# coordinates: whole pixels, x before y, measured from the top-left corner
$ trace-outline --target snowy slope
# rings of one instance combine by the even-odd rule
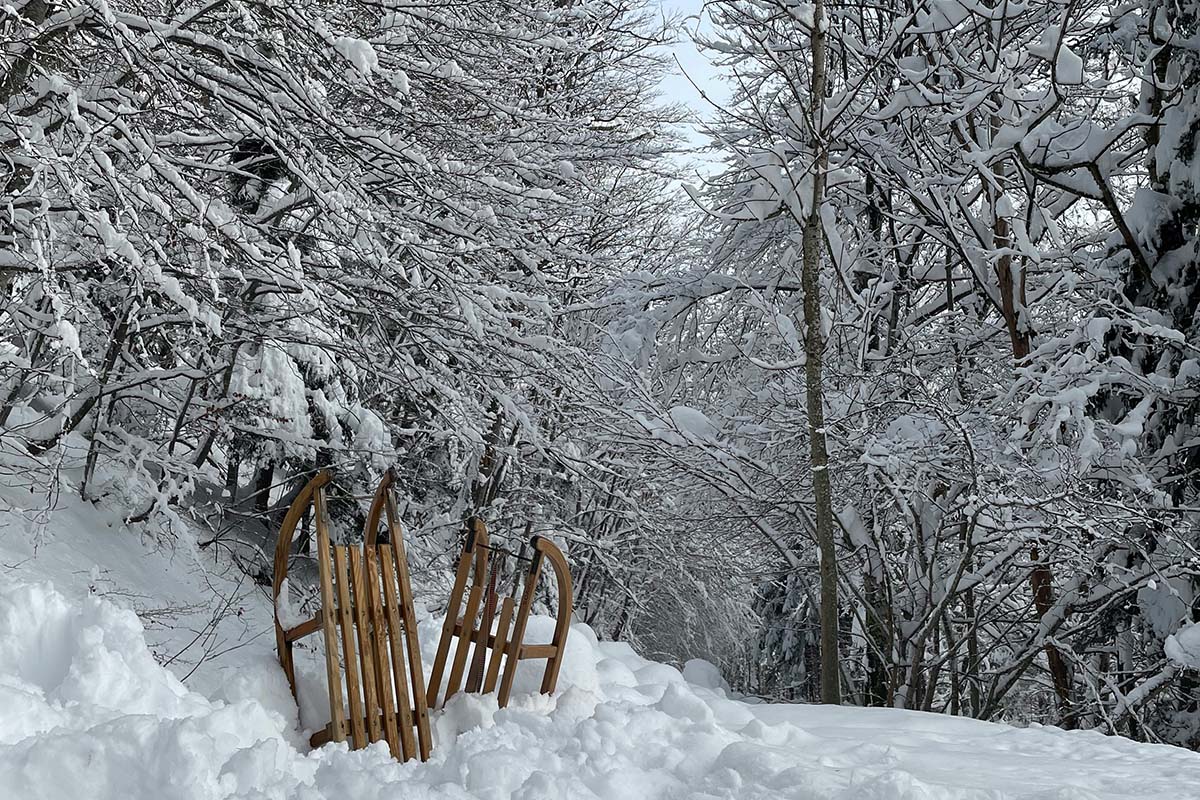
[[[260,591],[214,569],[193,552],[153,552],[102,514],[64,497],[35,554],[32,550],[30,516],[11,512],[0,515],[0,785],[2,798],[128,800],[236,798],[522,798],[778,798],[887,800],[937,798],[1058,798],[1200,798],[1200,756],[1183,750],[1048,728],[1024,729],[941,716],[885,710],[747,704],[728,698],[709,668],[694,662],[684,672],[641,659],[624,643],[599,643],[586,625],[573,628],[558,696],[520,695],[502,712],[491,697],[460,696],[433,719],[437,742],[431,763],[396,764],[381,745],[355,753],[333,744],[309,753],[298,727],[297,711],[273,658],[269,605]],[[212,587],[239,610],[211,629],[204,622],[214,616]],[[436,639],[437,620],[426,617],[421,629],[427,654]],[[0,500],[12,504],[22,499],[0,488]],[[167,612],[149,600],[186,607]]]

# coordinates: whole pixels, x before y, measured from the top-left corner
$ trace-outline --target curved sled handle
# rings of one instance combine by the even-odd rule
[[[383,575],[390,613],[397,607],[399,618],[391,620],[392,669],[396,679],[396,701],[400,709],[401,738],[405,740],[402,749],[405,761],[410,756],[413,718],[417,729],[417,743],[421,760],[428,760],[432,746],[425,687],[404,535],[392,488],[396,481],[395,469],[389,467],[377,487],[364,527],[363,546],[364,553],[378,550],[386,564]],[[388,528],[389,545],[378,546],[378,535],[381,522]],[[406,654],[408,663],[409,678],[405,681],[403,662]],[[404,639],[402,647],[396,647],[396,637]],[[408,694],[411,684],[411,702]],[[395,625],[402,620],[402,627]]]
[[[548,659],[540,691],[547,694],[555,692],[558,676],[573,613],[573,585],[569,566],[561,550],[550,540],[540,536],[533,536],[533,545],[537,556],[541,556],[550,564],[555,576],[558,593],[558,606],[555,629],[551,643],[554,648],[554,654]]]
[[[534,551],[521,600],[517,610],[511,637],[505,646],[506,661],[504,673],[500,683],[497,700],[500,708],[506,707],[513,688],[518,662],[524,659],[546,659],[540,691],[549,694],[555,691],[573,611],[573,587],[568,564],[560,549],[550,539],[535,535],[530,540]],[[544,563],[549,563],[555,575],[558,592],[558,604],[555,629],[550,643],[531,645],[524,642],[525,632]]]
[[[288,572],[288,557],[296,528],[310,507],[315,507],[317,495],[332,479],[331,472],[323,470],[308,482],[293,501],[282,523],[274,552],[272,601],[278,654],[293,694],[296,695],[296,682],[291,649],[295,640],[316,630],[320,619],[316,617],[289,630],[284,629],[279,619],[278,597]]]
[[[290,506],[281,527],[274,554],[273,600],[277,600],[281,585],[287,575],[288,567],[288,554],[296,528],[308,509],[312,505],[316,492],[332,480],[332,474],[323,470],[306,484]]]
[[[390,502],[394,503],[389,496],[391,488],[396,480],[394,468],[389,467],[382,478],[374,494],[364,528],[364,547],[369,548],[374,547],[377,543],[380,522],[383,517],[385,509]],[[389,514],[387,519],[391,543],[395,545],[396,541],[395,531],[391,527],[399,523],[393,514]]]

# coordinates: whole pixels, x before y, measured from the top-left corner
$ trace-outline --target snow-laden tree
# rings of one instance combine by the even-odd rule
[[[654,104],[657,33],[647,13],[606,3],[509,2],[383,7],[368,3],[46,3],[28,0],[0,16],[5,43],[0,136],[5,191],[0,306],[5,328],[0,414],[6,440],[74,471],[86,498],[121,503],[137,521],[224,494],[225,506],[251,495],[258,514],[277,507],[316,467],[335,467],[352,495],[389,463],[398,466],[414,521],[450,521],[496,503],[502,488],[555,495],[571,474],[600,471],[605,455],[576,444],[575,414],[592,400],[581,394],[595,324],[572,310],[604,281],[659,250],[663,211],[659,186],[672,114]],[[565,509],[551,507],[537,521],[561,522]]]
[[[1196,504],[1198,497],[1200,386],[1195,365],[1200,348],[1200,198],[1197,145],[1200,134],[1200,49],[1195,42],[1200,9],[1195,3],[1149,3],[1112,12],[1112,19],[1092,32],[1083,85],[1106,85],[1132,95],[1130,105],[1103,116],[1056,109],[1028,130],[1018,147],[1031,175],[1059,187],[1065,196],[1103,207],[1109,221],[1108,234],[1091,249],[1072,278],[1078,289],[1066,304],[1066,318],[1030,356],[1022,388],[1027,391],[1023,418],[1029,437],[1043,447],[1073,451],[1082,478],[1100,485],[1104,503],[1122,512],[1097,533],[1106,557],[1094,571],[1094,584],[1120,597],[1075,639],[1076,662],[1092,707],[1099,706],[1108,725],[1137,735],[1162,736],[1181,743],[1200,743],[1196,676],[1165,657],[1164,646],[1169,636],[1198,617]],[[1110,72],[1125,78],[1124,82],[1105,81]]]
[[[362,493],[387,466],[396,468],[420,555],[451,554],[463,516],[482,514],[500,537],[550,531],[566,543],[575,568],[578,615],[606,636],[629,638],[656,657],[712,657],[741,688],[771,697],[834,700],[1089,727],[1194,744],[1200,679],[1174,652],[1200,614],[1197,556],[1200,254],[1200,61],[1195,0],[1021,4],[709,2],[705,45],[732,82],[732,98],[710,130],[726,166],[686,201],[671,189],[672,111],[655,97],[666,34],[654,8],[595,0],[456,3],[24,2],[1,11],[0,446],[38,455],[45,473],[22,479],[70,487],[140,523],[196,516],[224,531],[271,533],[275,514],[316,468],[338,472],[335,517],[345,533],[358,527]]]
[[[829,86],[825,104],[829,183],[822,206],[825,425],[837,501],[842,670],[852,700],[985,716],[1044,719],[1158,736],[1169,732],[1144,714],[1175,674],[1152,645],[1170,631],[1173,611],[1153,596],[1189,585],[1194,567],[1184,497],[1166,512],[1142,476],[1152,461],[1176,485],[1193,453],[1186,412],[1196,402],[1188,365],[1190,313],[1188,262],[1191,200],[1156,199],[1171,215],[1145,216],[1146,185],[1166,185],[1166,166],[1146,169],[1146,147],[1186,176],[1194,104],[1185,102],[1191,41],[1147,22],[1162,9],[1042,3],[1010,9],[941,4],[890,9],[829,5]],[[741,597],[760,612],[761,651],[741,681],[770,695],[816,697],[815,496],[806,454],[812,417],[804,406],[805,322],[799,253],[813,182],[813,128],[807,116],[814,6],[766,2],[709,4],[718,31],[706,43],[731,74],[735,98],[713,130],[730,168],[699,196],[712,247],[673,274],[645,279],[629,317],[650,327],[657,339],[639,408],[645,431],[642,447],[676,506],[698,509],[697,550],[718,536],[731,543],[742,578]],[[1135,302],[1126,288],[1139,270],[1126,230],[1171,247],[1156,286]],[[1109,431],[1158,455],[1107,474],[1096,456],[1121,448]],[[1096,376],[1115,364],[1142,364],[1116,389]],[[1137,630],[1158,626],[1143,645],[1118,632],[1133,612]],[[1096,330],[1096,316],[1119,319],[1123,337]],[[1158,86],[1130,111],[1127,95],[1138,86]],[[1162,313],[1175,301],[1186,323]]]

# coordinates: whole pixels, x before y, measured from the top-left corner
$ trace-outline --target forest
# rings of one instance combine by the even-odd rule
[[[392,467],[421,580],[450,573],[466,519],[483,518],[498,536],[552,535],[572,561],[577,619],[659,661],[710,660],[736,691],[765,700],[887,707],[1117,734],[1198,749],[1200,741],[1200,501],[1200,0],[813,0],[707,0],[702,25],[639,0],[11,0],[0,15],[0,485],[32,480],[47,493],[43,507],[23,510],[35,540],[64,496],[118,511],[125,527],[165,548],[198,548],[269,584],[269,547],[292,498],[319,469],[337,475],[330,515],[343,536],[362,529],[365,496]],[[683,127],[693,112],[660,89],[678,37],[690,37],[729,87],[702,120],[704,170]]]

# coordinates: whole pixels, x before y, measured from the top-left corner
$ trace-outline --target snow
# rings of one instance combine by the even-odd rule
[[[1065,41],[1061,41],[1061,27],[1056,25],[1050,25],[1043,30],[1038,42],[1029,45],[1028,50],[1032,55],[1049,61],[1054,60],[1054,75],[1057,83],[1063,85],[1081,85],[1084,81],[1084,61]]]
[[[1189,624],[1172,635],[1168,636],[1164,643],[1164,652],[1169,659],[1179,665],[1195,669],[1200,669],[1200,624]]]
[[[274,420],[286,420],[290,427],[290,433],[299,439],[309,440],[314,436],[308,408],[308,395],[300,366],[292,356],[280,347],[262,346],[254,356],[238,357],[231,382],[231,392],[237,397],[265,401],[264,416]]]
[[[1055,73],[1058,83],[1068,85],[1078,85],[1084,83],[1084,64],[1082,58],[1074,52],[1064,43],[1059,49],[1055,64]]]
[[[235,624],[248,634],[199,666],[179,656],[198,621],[185,616],[164,627],[135,598],[162,597],[162,602],[195,602],[204,586],[221,588],[233,579],[181,544],[176,551],[151,548],[105,513],[64,494],[36,552],[31,546],[30,523],[20,507],[0,518],[0,784],[19,800],[208,800],[218,798],[457,798],[548,800],[563,798],[773,798],[863,800],[1178,798],[1200,783],[1200,756],[1181,749],[1047,727],[1019,728],[967,719],[905,711],[757,703],[734,698],[715,665],[694,659],[679,669],[644,659],[623,642],[601,642],[585,624],[573,626],[557,694],[536,695],[537,666],[523,663],[513,702],[500,711],[493,696],[457,696],[431,716],[436,748],[429,763],[396,763],[381,744],[356,752],[331,744],[310,753],[295,705],[274,658],[270,600],[261,592],[238,595]],[[425,614],[419,627],[427,669],[440,625],[437,617]],[[25,486],[0,486],[0,504],[36,506]],[[529,636],[543,641],[554,624],[548,617],[534,617]],[[1186,649],[1200,641],[1189,629],[1174,638]],[[319,663],[311,649],[301,671]]]
[[[276,617],[280,625],[286,629],[294,628],[311,618],[312,614],[306,615],[293,607],[290,596],[291,590],[289,578],[284,578],[280,586],[279,593],[276,599]]]
[[[935,0],[929,7],[929,12],[921,11],[918,17],[921,27],[936,31],[945,31],[954,29],[971,16],[971,9],[959,0]]]
[[[682,675],[685,681],[695,686],[715,690],[728,691],[729,687],[717,667],[711,663],[702,659],[692,659],[683,664]]]
[[[72,323],[64,319],[58,319],[55,323],[54,334],[58,339],[52,346],[65,349],[79,359],[81,363],[86,365],[86,359],[81,350],[78,330]]]
[[[354,432],[354,445],[357,450],[369,456],[373,467],[380,472],[384,471],[390,462],[388,458],[394,456],[394,450],[386,424],[376,413],[356,402],[348,411],[348,420],[350,427]]]
[[[815,6],[808,3],[799,3],[788,7],[788,12],[797,20],[810,29],[815,26]]]
[[[695,408],[680,405],[670,408],[669,415],[671,420],[678,430],[700,439],[712,439],[718,434],[718,428],[705,413]]]
[[[365,40],[352,37],[340,37],[334,41],[335,50],[356,68],[362,75],[369,75],[377,69],[379,65],[378,55],[371,43]]]

